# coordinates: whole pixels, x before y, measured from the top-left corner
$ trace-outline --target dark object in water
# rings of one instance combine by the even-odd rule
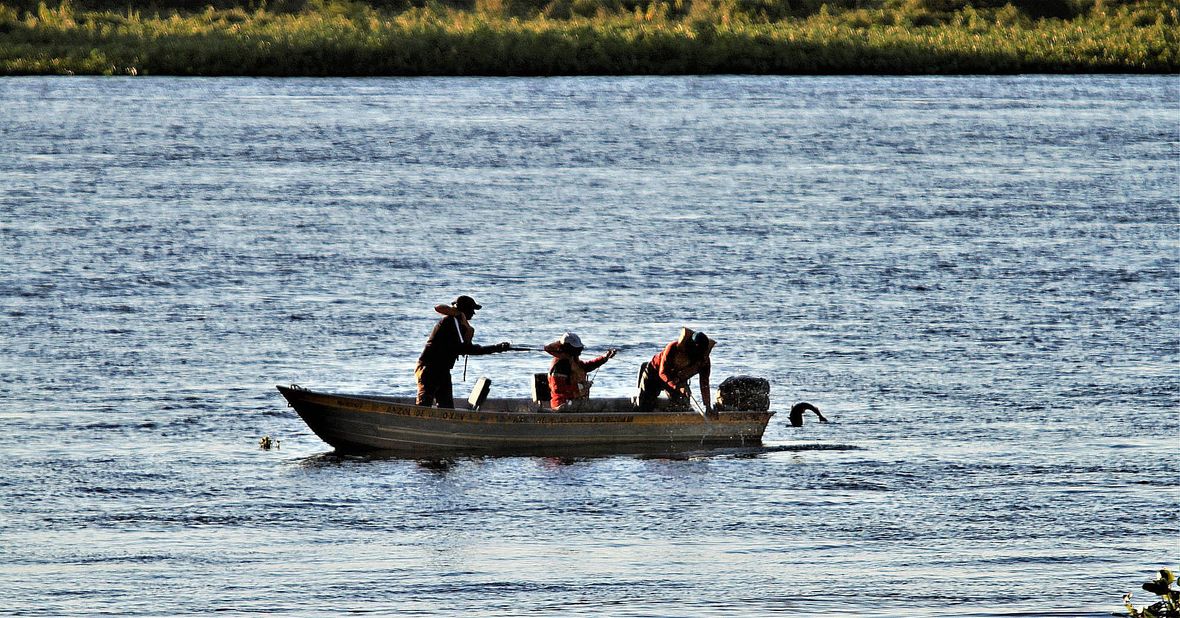
[[[806,402],[800,402],[793,406],[789,414],[789,419],[792,426],[800,428],[803,424],[803,413],[807,411],[812,411],[817,415],[820,422],[827,423],[827,420],[814,405]]]
[[[770,406],[770,385],[768,379],[743,375],[726,378],[718,387],[717,405],[720,409],[731,410],[745,410],[768,411]]]

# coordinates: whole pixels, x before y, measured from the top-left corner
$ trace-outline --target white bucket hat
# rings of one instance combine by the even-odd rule
[[[557,340],[563,345],[570,348],[578,350],[582,350],[584,346],[580,338],[577,334],[570,332],[566,332]]]

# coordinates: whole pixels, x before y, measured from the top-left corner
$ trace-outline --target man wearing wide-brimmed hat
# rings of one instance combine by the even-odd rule
[[[450,306],[438,305],[434,309],[444,316],[435,325],[418,360],[415,372],[417,383],[417,405],[450,408],[454,407],[450,372],[459,355],[483,355],[506,351],[511,347],[507,341],[491,346],[481,346],[473,343],[474,330],[469,322],[481,307],[471,296],[461,295]]]
[[[640,368],[638,405],[645,410],[653,409],[661,392],[667,392],[672,401],[689,401],[692,397],[688,381],[695,376],[699,376],[701,400],[706,416],[713,416],[709,382],[711,370],[710,352],[717,343],[701,332],[684,327],[678,339],[670,343],[649,362],[643,363]]]
[[[575,333],[567,332],[555,341],[546,345],[543,350],[554,357],[550,367],[548,381],[551,394],[551,407],[556,410],[561,408],[569,402],[588,398],[592,382],[587,376],[589,372],[594,371],[617,354],[617,350],[612,348],[603,355],[589,361],[582,361],[580,357],[584,347],[580,337]]]

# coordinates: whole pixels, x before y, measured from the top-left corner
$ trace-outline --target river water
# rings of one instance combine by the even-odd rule
[[[1106,616],[1157,569],[1180,562],[1180,81],[1175,76],[990,78],[748,77],[492,79],[329,79],[7,78],[0,90],[0,613],[24,615],[199,615],[203,614],[553,616]],[[745,373],[769,378],[776,411],[810,400],[833,422],[790,428],[783,413],[773,419],[761,450],[569,458],[461,458],[435,461],[335,456],[283,403],[274,384],[410,395],[414,361],[435,318],[432,307],[464,293],[480,301],[476,341],[539,345],[576,330],[592,352],[622,350],[596,377],[595,395],[629,396],[636,368],[687,324],[715,337],[714,380]],[[475,357],[454,372],[458,394],[486,374],[494,396],[525,396],[531,373],[547,369],[544,355]],[[260,450],[263,435],[280,441],[280,449]]]

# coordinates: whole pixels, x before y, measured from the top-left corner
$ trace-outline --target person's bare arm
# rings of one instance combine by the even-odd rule
[[[710,385],[711,363],[707,360],[699,372],[700,387],[700,391],[703,405],[707,414],[712,414],[712,407]]]

